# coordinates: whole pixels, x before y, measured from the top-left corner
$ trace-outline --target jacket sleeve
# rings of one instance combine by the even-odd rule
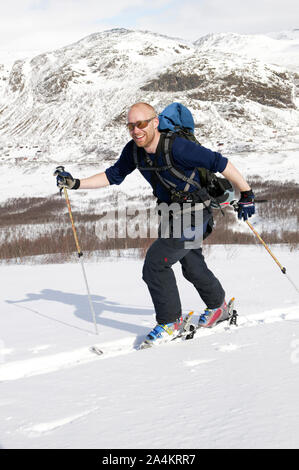
[[[215,173],[218,172],[222,173],[225,169],[228,162],[228,159],[220,154],[186,139],[180,137],[176,137],[173,143],[172,152],[174,160],[180,165],[187,168],[203,167]]]
[[[130,141],[124,148],[119,158],[114,165],[105,170],[105,173],[110,185],[116,184],[117,185],[121,184],[127,175],[131,173],[136,167],[133,156],[133,141]]]

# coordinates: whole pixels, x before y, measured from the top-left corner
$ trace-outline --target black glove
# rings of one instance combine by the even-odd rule
[[[238,219],[243,219],[245,221],[255,213],[254,194],[252,190],[251,189],[247,191],[241,191],[241,197],[238,202]]]
[[[60,167],[57,167],[54,173],[54,177],[55,175],[56,177],[57,186],[61,189],[65,187],[65,188],[70,189],[78,189],[80,186],[80,180],[78,179],[74,179],[70,173],[64,171],[64,167],[62,166],[58,166]]]

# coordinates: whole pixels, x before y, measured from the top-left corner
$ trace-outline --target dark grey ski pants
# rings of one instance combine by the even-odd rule
[[[157,323],[162,324],[173,322],[177,320],[181,315],[182,311],[180,299],[175,277],[172,269],[172,265],[179,261],[182,267],[182,272],[185,278],[193,284],[202,299],[208,308],[217,308],[222,304],[225,297],[225,293],[219,281],[208,268],[205,262],[201,248],[193,249],[188,249],[184,248],[184,241],[174,238],[158,238],[150,247],[147,252],[143,268],[143,279],[147,285],[155,308]]]

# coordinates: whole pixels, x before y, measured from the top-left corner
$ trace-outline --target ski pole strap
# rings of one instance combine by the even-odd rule
[[[73,233],[79,258],[84,255],[83,254],[81,250],[80,247],[76,230],[72,214],[70,203],[66,187],[64,187],[64,193],[67,205],[70,218],[72,226]]]

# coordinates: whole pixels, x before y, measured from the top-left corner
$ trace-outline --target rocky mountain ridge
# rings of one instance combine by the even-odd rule
[[[269,138],[278,133],[294,132],[299,124],[299,115],[296,102],[296,74],[292,71],[253,57],[253,53],[244,55],[244,37],[237,35],[210,35],[192,44],[185,41],[147,32],[117,29],[91,35],[69,46],[15,62],[8,74],[4,63],[0,68],[1,81],[0,96],[0,141],[5,149],[8,141],[12,148],[29,147],[34,144],[40,148],[41,158],[46,148],[48,155],[53,155],[55,146],[77,147],[78,160],[88,154],[92,161],[102,155],[104,159],[114,157],[128,137],[124,124],[127,108],[130,103],[140,100],[151,102],[159,111],[172,101],[179,101],[190,107],[194,115],[200,139],[209,142],[225,141],[229,149],[237,146],[254,147],[253,142]],[[241,50],[237,47],[240,37],[243,41]],[[276,40],[267,37],[266,42]],[[261,39],[254,37],[255,42]],[[228,46],[233,50],[229,53]]]

